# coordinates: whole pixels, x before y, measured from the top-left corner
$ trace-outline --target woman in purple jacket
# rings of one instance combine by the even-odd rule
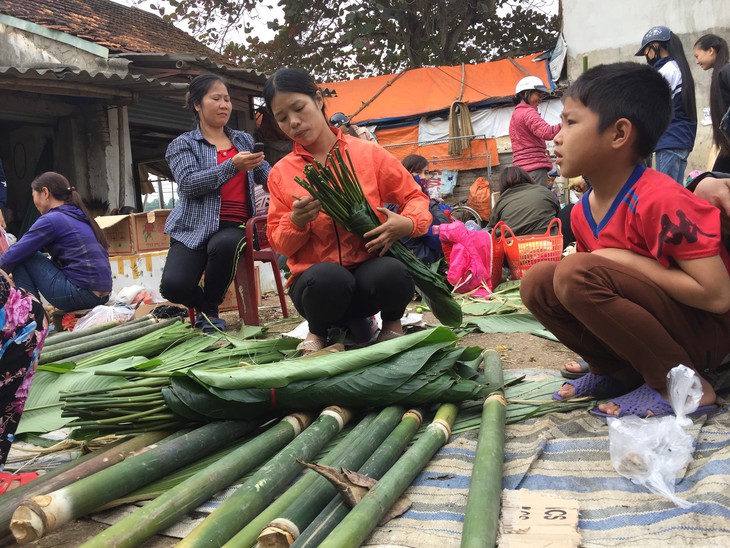
[[[520,80],[517,84],[515,92],[516,107],[510,121],[509,133],[513,152],[513,165],[524,169],[533,179],[537,183],[547,187],[548,183],[547,173],[552,169],[552,163],[550,159],[545,141],[552,140],[561,128],[560,124],[550,125],[542,119],[536,107],[549,91],[540,79],[534,76],[529,76]]]
[[[0,269],[12,273],[15,286],[24,289],[37,298],[42,294],[51,305],[63,311],[68,311],[89,308],[106,303],[112,288],[111,267],[107,251],[108,245],[102,230],[88,212],[75,189],[64,176],[54,172],[46,172],[37,177],[31,184],[33,202],[41,215],[26,233],[0,257]],[[50,259],[46,256],[42,252],[49,253]]]

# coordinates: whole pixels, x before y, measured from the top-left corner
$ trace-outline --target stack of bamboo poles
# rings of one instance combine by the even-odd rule
[[[327,408],[319,415],[298,413],[285,417],[272,426],[240,421],[214,422],[191,431],[145,434],[106,449],[72,467],[48,474],[5,495],[0,513],[0,540],[10,530],[19,544],[41,538],[74,519],[103,508],[170,475],[176,478],[172,486],[152,488],[154,499],[83,545],[87,547],[136,546],[182,519],[189,512],[227,486],[240,482],[239,489],[182,541],[181,546],[225,545],[235,546],[304,546],[343,547],[360,545],[435,454],[449,440],[458,412],[457,404],[441,404],[429,426],[419,429],[424,411],[392,406],[357,417],[357,426],[347,426],[354,414],[343,408]],[[481,427],[464,525],[463,546],[493,546],[496,538],[500,499],[506,402],[500,390],[486,398],[481,415]],[[484,354],[485,373],[494,387],[503,385],[498,353],[491,351]],[[356,498],[349,496],[359,483],[349,482],[354,472],[378,482]],[[129,457],[130,452],[150,443],[149,449]],[[318,470],[301,473],[305,465]],[[309,463],[319,456],[317,465]]]
[[[88,542],[84,547],[135,546],[176,522],[215,493],[251,473],[227,500],[182,541],[181,546],[253,545],[261,535],[277,546],[289,546],[294,542],[335,546],[355,546],[367,537],[385,512],[397,499],[440,447],[448,441],[458,407],[454,404],[444,404],[437,412],[433,421],[407,451],[403,452],[420,426],[422,413],[393,406],[367,414],[325,454],[319,463],[334,470],[351,469],[382,478],[348,514],[333,486],[315,472],[307,471],[287,490],[289,483],[349,422],[353,413],[343,408],[327,408],[317,417],[305,414],[287,416],[275,425],[252,436],[246,436],[257,426],[251,423],[229,421],[209,424],[184,434],[177,433],[162,439],[139,436],[139,443],[156,442],[149,449],[101,470],[95,469],[88,475],[87,462],[54,477],[42,478],[16,490],[4,508],[15,507],[9,527],[16,541],[22,544],[41,538],[72,520],[85,515],[150,482],[227,446],[229,451]],[[323,543],[314,540],[332,530]]]
[[[273,424],[261,424],[270,418],[212,422],[198,429],[144,434],[40,478],[4,496],[0,517],[0,541],[10,531],[20,544],[43,537],[73,519],[129,501],[148,500],[152,501],[90,541],[84,546],[136,546],[179,520],[223,488],[239,483],[237,491],[183,541],[182,546],[218,545],[241,546],[357,546],[362,542],[454,431],[481,428],[464,529],[464,546],[488,546],[494,543],[499,512],[504,424],[555,410],[555,406],[543,402],[518,401],[505,410],[505,401],[498,388],[504,386],[498,354],[489,351],[483,355],[487,380],[495,389],[479,411],[474,405],[463,404],[457,421],[457,404],[442,404],[429,425],[420,429],[425,409],[407,411],[398,404],[354,418],[358,425],[350,427],[354,412],[340,408],[326,408],[318,417],[310,413],[295,413]],[[205,352],[213,339],[205,337],[171,346],[156,360],[166,376],[195,363],[193,347]],[[355,498],[338,493],[335,484],[349,494],[354,488],[350,480],[355,471],[376,484]],[[268,341],[256,341],[258,358],[265,362],[281,353],[279,348],[261,346]],[[528,399],[549,397],[555,387],[533,387]],[[74,396],[85,400],[98,398],[100,409],[110,405],[98,391]],[[243,342],[228,351],[223,361],[251,351]],[[76,368],[98,361],[95,355],[76,361]],[[573,409],[576,404],[560,404],[559,410]],[[129,456],[130,452],[149,445],[148,450]],[[133,343],[117,345],[117,350]],[[157,331],[150,336],[162,338]],[[301,473],[305,466],[313,469]]]

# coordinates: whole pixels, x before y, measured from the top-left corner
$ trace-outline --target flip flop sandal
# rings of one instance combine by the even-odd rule
[[[575,358],[574,362],[578,363],[580,367],[580,372],[573,372],[563,368],[560,372],[561,376],[568,379],[577,379],[589,373],[589,368],[588,364],[584,359],[580,358]]]
[[[219,317],[209,317],[208,320],[210,320],[203,323],[202,330],[203,333],[213,333],[219,331],[225,331],[227,327],[226,321]]]
[[[650,416],[660,417],[674,414],[671,404],[657,391],[644,384],[635,390],[622,396],[607,400],[607,401],[620,406],[619,415],[614,415],[600,411],[597,407],[588,411],[595,416],[606,418],[617,418],[631,415],[643,418]],[[698,416],[710,413],[718,408],[716,404],[701,406],[696,410],[688,416]]]
[[[1,495],[8,491],[25,484],[39,476],[37,472],[18,473],[14,474],[7,472],[0,472],[0,495]]]
[[[193,328],[202,330],[203,333],[212,333],[218,331],[225,331],[227,326],[225,320],[221,319],[223,318],[209,316],[207,319],[201,314],[197,314]]]
[[[563,383],[561,387],[567,384],[574,387],[574,393],[573,398],[588,397],[599,399],[613,397],[625,393],[626,387],[619,381],[608,375],[599,375],[591,373],[587,374],[577,379]],[[561,401],[567,398],[560,397],[557,390],[553,395],[553,399]]]
[[[326,339],[321,338],[314,339],[304,340],[296,346],[296,350],[301,351],[303,355],[307,355],[316,352],[320,351],[325,348],[326,344]]]

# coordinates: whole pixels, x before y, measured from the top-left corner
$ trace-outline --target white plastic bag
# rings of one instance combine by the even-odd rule
[[[97,325],[108,323],[115,321],[122,323],[129,321],[134,317],[134,310],[128,306],[122,305],[106,306],[108,305],[98,305],[91,310],[77,321],[73,329],[74,332]]]
[[[678,365],[667,374],[669,399],[676,416],[643,419],[633,416],[613,419],[609,419],[609,441],[611,462],[618,473],[635,483],[670,499],[679,507],[687,508],[693,504],[675,495],[675,478],[678,472],[692,461],[693,447],[693,437],[685,431],[684,427],[691,425],[692,421],[687,416],[697,409],[703,392],[699,378],[694,371],[683,365]]]

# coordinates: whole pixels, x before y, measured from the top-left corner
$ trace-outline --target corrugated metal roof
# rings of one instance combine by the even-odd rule
[[[186,83],[168,82],[157,79],[149,78],[139,74],[108,71],[90,71],[68,66],[60,66],[40,68],[33,68],[0,66],[0,80],[2,80],[2,87],[7,90],[19,86],[27,89],[28,85],[38,84],[39,86],[53,89],[53,84],[74,84],[98,86],[102,88],[114,88],[121,91],[135,92],[144,90],[145,93],[180,91],[186,90]]]
[[[251,89],[260,90],[269,76],[253,69],[232,67],[218,62],[210,57],[191,54],[139,53],[120,53],[109,57],[111,58],[124,59],[130,61],[130,70],[148,70],[149,74],[153,74],[150,70],[161,69],[176,69],[180,71],[202,69],[224,76],[234,86],[241,87],[245,83],[252,84]]]

